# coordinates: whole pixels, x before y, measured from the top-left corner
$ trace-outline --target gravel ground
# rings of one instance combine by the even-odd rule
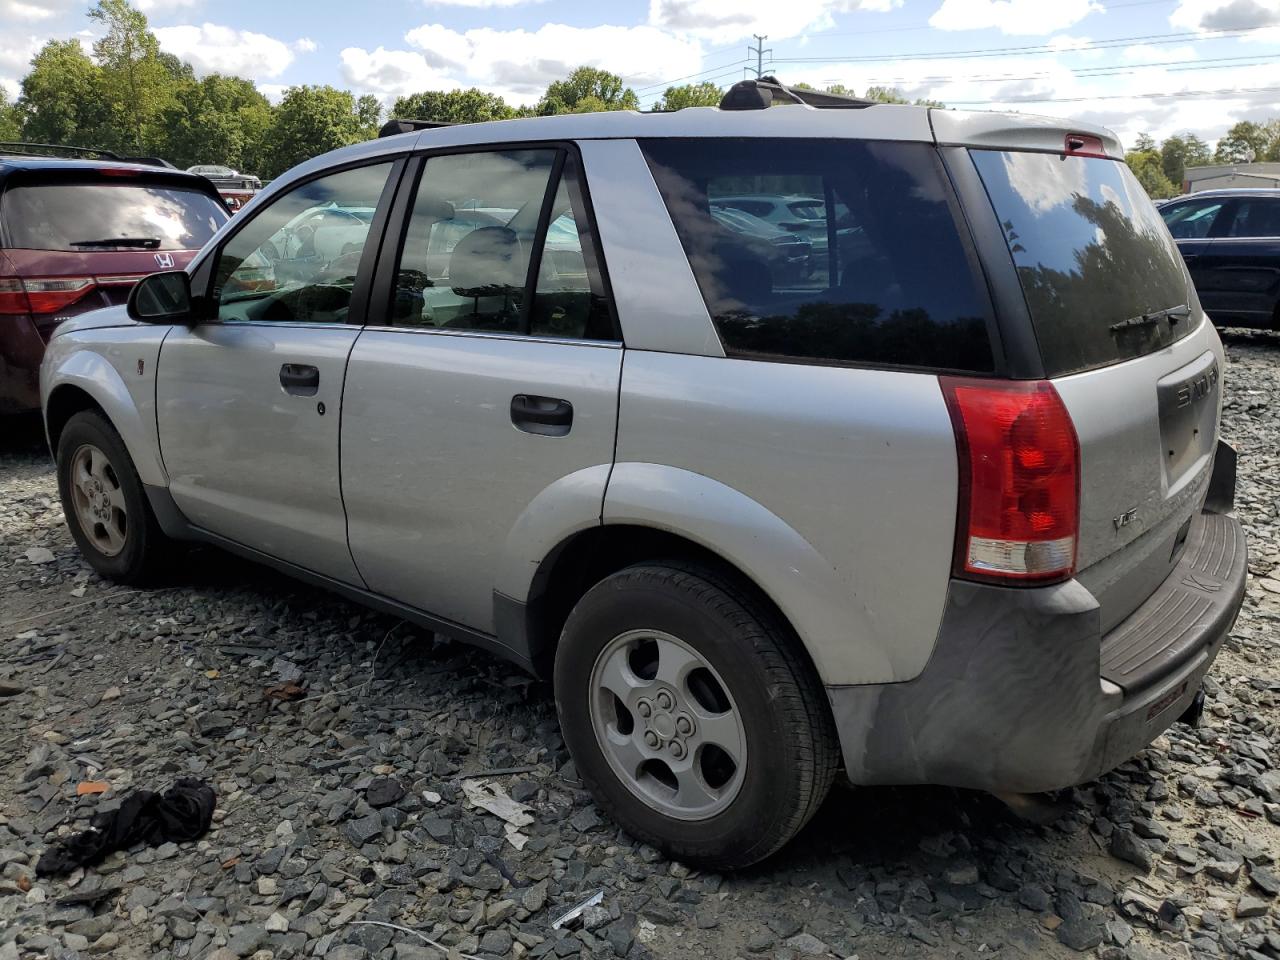
[[[732,877],[695,873],[630,840],[603,818],[580,787],[560,739],[549,689],[501,662],[210,550],[194,551],[167,588],[136,592],[102,581],[80,560],[67,533],[38,430],[4,425],[0,462],[0,960],[39,957],[440,958],[415,934],[365,922],[397,923],[462,954],[490,957],[1061,957],[1083,952],[1107,958],[1206,957],[1280,958],[1275,896],[1280,892],[1280,740],[1276,646],[1280,616],[1280,337],[1237,333],[1228,338],[1226,433],[1242,453],[1237,506],[1251,537],[1251,578],[1244,611],[1212,674],[1202,728],[1175,727],[1144,754],[1102,780],[1040,802],[1062,816],[1050,826],[1031,825],[985,795],[942,789],[837,789],[813,823],[781,856]],[[35,878],[38,853],[134,788],[162,789],[183,775],[204,778],[219,791],[214,827],[199,841],[114,854],[98,867],[55,881]],[[525,808],[531,821],[517,829],[468,801],[477,788],[497,787]],[[554,916],[599,890],[604,897],[574,932],[552,930]],[[296,675],[306,698],[287,703],[263,695]],[[107,792],[76,797],[78,784],[109,783]]]

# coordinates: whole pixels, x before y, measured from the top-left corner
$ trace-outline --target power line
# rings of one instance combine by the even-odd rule
[[[640,93],[644,91],[668,86],[686,80],[697,78],[709,73],[731,66],[737,67],[747,65],[748,61],[744,58],[738,58],[733,61],[718,64],[691,74],[635,88],[635,92]]]
[[[1068,54],[1089,50],[1108,49],[1113,47],[1139,43],[1151,45],[1182,42],[1197,42],[1238,37],[1267,27],[1260,26],[1228,30],[1196,31],[1168,34],[1152,34],[1084,42],[1068,47],[1054,46],[1050,44],[988,48],[859,56],[774,58],[774,63],[801,63],[876,62],[917,60],[980,58],[1027,55],[1042,53]]]
[[[1050,97],[1007,97],[995,99],[981,100],[948,101],[948,106],[965,106],[995,104],[1033,103],[1073,103],[1106,100],[1155,99],[1186,100],[1224,97],[1229,99],[1236,98],[1241,94],[1272,93],[1280,92],[1280,86],[1246,88],[1229,88],[1217,90],[1181,91],[1141,94],[1125,94],[1060,98]]]
[[[1084,68],[1065,68],[1068,73],[1084,78],[1130,75],[1140,70],[1155,68],[1169,68],[1167,72],[1180,72],[1213,69],[1229,69],[1260,65],[1280,59],[1280,54],[1258,54],[1249,56],[1214,58],[1196,61],[1189,66],[1185,60],[1156,62],[1140,64],[1121,64]],[[865,82],[869,84],[905,84],[920,85],[932,83],[1006,83],[1042,79],[1054,76],[1054,72],[1043,71],[1022,75],[1003,74],[995,75],[936,75],[920,77],[868,77]]]

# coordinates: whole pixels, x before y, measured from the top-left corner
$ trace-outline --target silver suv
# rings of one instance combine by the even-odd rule
[[[42,369],[44,412],[70,532],[100,573],[131,584],[164,567],[176,540],[207,541],[493,652],[553,681],[565,741],[600,805],[631,833],[677,857],[718,868],[743,867],[780,849],[819,807],[840,767],[852,784],[942,784],[1004,792],[1045,791],[1093,779],[1135,754],[1178,718],[1195,720],[1203,679],[1243,600],[1245,537],[1231,514],[1235,456],[1219,439],[1223,353],[1166,228],[1106,130],[1041,119],[841,101],[750,82],[717,107],[654,115],[618,112],[413,130],[323,155],[271,183],[182,271],[142,281],[129,304],[75,318],[57,329]],[[828,242],[809,270],[781,274],[712,208],[752,194],[815,197]]]

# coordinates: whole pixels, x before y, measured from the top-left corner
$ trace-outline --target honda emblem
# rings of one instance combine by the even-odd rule
[[[156,253],[154,256],[158,267],[162,269],[171,269],[174,265],[174,260],[172,255],[168,253]]]

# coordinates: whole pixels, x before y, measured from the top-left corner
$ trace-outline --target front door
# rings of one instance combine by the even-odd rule
[[[343,406],[342,469],[352,554],[370,589],[476,630],[492,634],[494,581],[520,519],[538,513],[535,497],[543,510],[570,511],[581,525],[597,523],[614,449],[622,351],[603,285],[572,155],[559,148],[538,148],[429,157],[407,216],[401,252],[389,250],[373,288],[388,290],[384,303],[371,302],[368,328],[352,351]]]
[[[346,541],[338,463],[340,410],[346,363],[360,330],[368,279],[376,254],[372,225],[385,194],[394,163],[385,160],[307,181],[263,207],[213,255],[207,322],[172,331],[162,344],[157,373],[157,409],[160,445],[175,502],[193,524],[233,541],[347,583],[360,584]]]

